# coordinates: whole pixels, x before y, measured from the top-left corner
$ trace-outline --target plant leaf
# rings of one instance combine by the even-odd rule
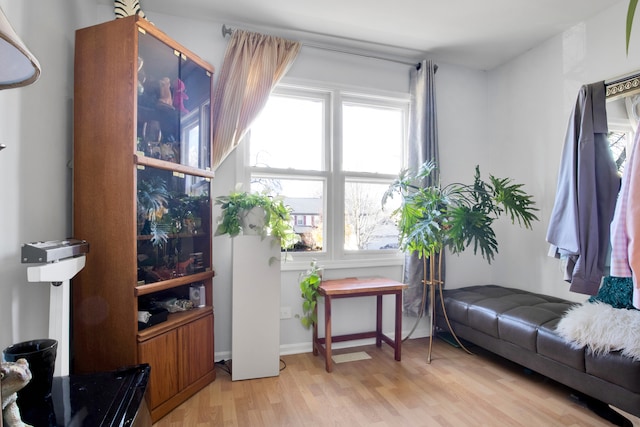
[[[482,210],[476,209],[471,209],[465,206],[459,206],[450,210],[447,223],[449,239],[448,244],[454,254],[461,252],[473,242],[475,255],[480,248],[481,254],[490,264],[498,250],[498,244],[492,226],[494,219],[485,214]]]
[[[531,222],[538,219],[534,212],[538,209],[533,207],[534,202],[531,196],[526,194],[522,189],[523,184],[510,184],[510,179],[500,179],[490,176],[491,181],[494,189],[496,203],[501,204],[505,211],[510,217],[513,224],[517,220],[518,224],[530,229],[532,228]]]
[[[638,0],[630,0],[627,14],[626,23],[626,53],[628,57],[629,46],[632,27],[633,21]]]

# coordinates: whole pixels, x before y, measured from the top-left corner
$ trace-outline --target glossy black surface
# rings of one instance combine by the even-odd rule
[[[50,398],[38,401],[18,401],[23,421],[36,427],[81,426],[151,426],[151,417],[144,398],[149,378],[150,368],[147,363],[114,371],[101,373],[54,377]]]

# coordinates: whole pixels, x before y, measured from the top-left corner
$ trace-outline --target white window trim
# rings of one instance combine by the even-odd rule
[[[292,261],[283,256],[281,263],[281,271],[295,271],[308,269],[310,260],[315,259],[326,269],[359,268],[404,265],[405,254],[395,250],[357,251],[344,251],[343,238],[326,237],[329,243],[323,252],[295,252],[290,255],[296,257]],[[406,104],[405,125],[408,121],[408,107],[411,96],[407,93],[385,91],[362,87],[318,82],[304,79],[284,78],[274,92],[295,93],[296,89],[302,92],[316,91],[328,94],[327,102],[333,104],[333,116],[326,121],[325,133],[332,132],[331,122],[340,123],[341,106],[343,98],[352,101],[371,99],[396,108],[400,104]],[[330,174],[334,164],[342,165],[341,152],[331,152],[334,144],[330,145],[324,154],[325,170],[311,173],[295,172],[300,177],[322,175],[326,180],[325,192],[331,191],[334,196],[331,201],[325,193],[324,198],[326,215],[331,217],[324,235],[335,236],[344,235],[344,205],[341,210],[334,207],[333,203],[343,204],[344,196],[344,183],[347,178],[362,178],[370,180],[395,178],[395,175],[345,172]],[[237,146],[236,167],[236,182],[241,182],[248,186],[252,172],[261,172],[260,168],[251,168],[247,144],[241,143]],[[333,126],[333,133],[331,137],[333,141],[341,139],[341,126]],[[407,146],[403,147],[403,161],[406,166]],[[262,171],[278,174],[278,169],[268,168]]]

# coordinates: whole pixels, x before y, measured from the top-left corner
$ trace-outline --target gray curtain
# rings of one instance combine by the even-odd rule
[[[433,160],[439,166],[437,122],[434,76],[438,67],[430,60],[424,60],[410,71],[410,89],[411,99],[408,138],[408,167],[417,170],[426,160]],[[403,308],[406,315],[420,316],[423,311],[423,260],[418,258],[417,254],[412,255],[406,255],[403,282],[410,286],[404,291]],[[438,171],[436,170],[434,181],[438,181]],[[433,182],[425,182],[424,185],[431,185]]]

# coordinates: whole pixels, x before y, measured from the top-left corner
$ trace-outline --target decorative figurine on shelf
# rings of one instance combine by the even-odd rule
[[[26,386],[32,378],[32,375],[26,359],[19,359],[15,362],[3,362],[0,367],[0,390],[2,397],[2,416],[5,427],[31,427],[22,421],[19,408],[17,404],[17,392]]]
[[[184,101],[190,99],[186,93],[186,87],[184,83],[181,79],[177,78],[173,82],[172,86],[173,96],[173,106],[179,111],[184,114],[186,114],[189,112],[184,105]]]
[[[180,114],[173,105],[174,99],[171,90],[171,81],[167,76],[159,79],[147,79],[144,85],[144,90],[139,99],[140,103],[138,112],[140,116],[144,115],[144,121],[147,123],[156,122],[159,126],[159,133],[153,129],[152,138],[153,142],[149,143],[149,138],[143,137],[146,144],[145,154],[167,161],[178,163],[180,151]],[[143,134],[148,134],[146,123],[142,130]],[[149,150],[151,154],[146,153]]]
[[[144,145],[143,146],[145,155],[156,158],[160,158],[160,146],[162,135],[161,127],[159,122],[155,120],[151,120],[144,123],[142,132]]]
[[[176,274],[179,276],[183,276],[187,274],[187,270],[189,266],[194,263],[194,258],[190,257],[184,261],[180,261],[176,262]]]
[[[171,90],[171,85],[169,77],[164,77],[159,80],[159,97],[158,101],[163,104],[172,108],[173,108],[173,100]]]
[[[160,146],[160,159],[176,163],[177,154],[176,153],[176,146],[175,142],[163,142]]]
[[[134,15],[138,15],[142,18],[146,19],[145,13],[142,10],[140,4],[138,0],[114,0],[114,11],[116,19],[122,18]]]

